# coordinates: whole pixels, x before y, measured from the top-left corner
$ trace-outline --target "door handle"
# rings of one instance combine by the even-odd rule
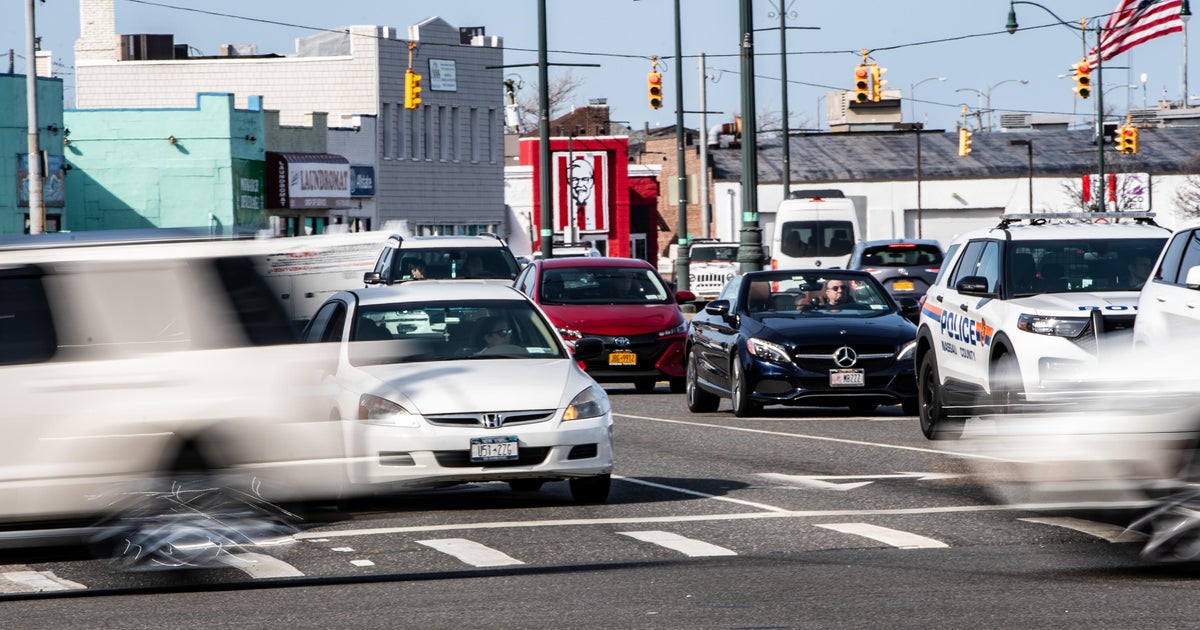
[[[938,302],[942,302],[944,301],[944,297],[942,295],[939,295],[935,296],[935,298]]]
[[[960,304],[960,308],[963,312],[967,312],[969,307],[966,303],[962,303],[964,304]]]

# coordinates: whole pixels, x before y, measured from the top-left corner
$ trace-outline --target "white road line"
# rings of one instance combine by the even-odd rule
[[[293,566],[277,558],[265,554],[253,553],[240,553],[229,556],[222,556],[221,561],[229,566],[240,570],[255,579],[262,579],[292,577],[301,577],[305,574]]]
[[[638,479],[613,475],[613,479],[618,479],[647,486],[705,498],[729,502],[774,512],[787,512],[787,509],[764,504],[708,494],[688,489],[665,485]]]
[[[735,427],[712,424],[642,416],[613,412],[613,416],[667,423],[721,429],[733,431],[762,434],[836,443],[936,454],[967,458],[998,461],[1008,461],[1006,459],[971,453],[923,448],[870,442],[829,437],[741,427]]]
[[[860,536],[902,549],[935,548],[948,548],[947,544],[937,540],[907,532],[864,523],[837,523],[833,524],[819,524],[815,526],[845,533]]]
[[[83,590],[88,587],[78,583],[58,577],[51,571],[35,571],[29,570],[6,572],[0,574],[4,579],[21,587],[18,592],[38,592],[76,590]],[[0,591],[11,592],[6,589],[0,588]]]
[[[499,551],[467,539],[455,538],[443,539],[420,540],[416,542],[452,556],[467,564],[478,567],[493,567],[526,564]]]
[[[374,566],[375,564],[373,561],[365,559],[357,559],[349,561],[351,564],[358,567],[363,567]]]
[[[1078,531],[1113,543],[1126,542],[1137,542],[1146,540],[1146,535],[1139,532],[1132,531],[1116,525],[1068,517],[1046,517],[1044,518],[1021,518],[1017,520],[1026,522],[1049,525]]]
[[[616,532],[622,535],[677,551],[689,557],[734,556],[738,554],[729,549],[698,540],[663,531],[644,531]]]
[[[871,481],[864,481],[848,483],[835,483],[808,476],[789,475],[778,473],[757,473],[760,477],[798,487],[814,489],[838,491],[847,491],[874,483]]]
[[[857,517],[900,515],[932,515],[937,514],[1016,511],[1021,512],[1072,509],[1142,508],[1153,506],[1150,501],[1108,503],[1102,502],[957,506],[923,508],[905,508],[870,510],[824,510],[693,515],[668,515],[664,516],[582,519],[571,519],[443,524],[439,525],[303,532],[292,535],[297,539],[328,538],[449,531],[463,531],[493,529],[519,529],[545,527],[648,524],[694,522],[709,522],[788,518]]]

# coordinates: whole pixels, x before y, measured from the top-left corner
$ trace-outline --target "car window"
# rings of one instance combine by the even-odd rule
[[[958,283],[965,277],[977,275],[977,270],[979,259],[984,249],[985,241],[971,241],[966,246],[964,253],[959,259],[958,263],[950,284],[951,288],[957,287]]]
[[[551,268],[543,270],[540,302],[548,304],[663,304],[672,302],[670,293],[653,270],[639,267],[580,267],[576,268]]]
[[[946,265],[942,265],[938,272],[938,273],[933,282],[934,285],[939,285],[950,269]],[[960,247],[960,244],[953,244],[947,251],[942,261],[948,261],[953,260],[955,254]]]
[[[743,279],[741,276],[734,276],[725,286],[717,299],[727,300],[731,303],[730,308],[731,312],[737,309],[738,297]]]
[[[781,232],[780,244],[781,254],[790,257],[840,256],[850,254],[854,246],[853,227],[849,221],[787,221],[779,228]]]
[[[861,257],[860,262],[864,267],[903,267],[940,265],[943,255],[936,245],[909,243],[894,243],[892,244],[864,247]]]
[[[510,251],[503,247],[430,247],[422,244],[408,248],[401,247],[394,261],[393,274],[397,280],[430,279],[502,279],[515,280],[520,270]]]
[[[1181,286],[1185,283],[1188,270],[1195,266],[1200,265],[1200,238],[1197,238],[1197,232],[1193,231],[1186,237],[1187,245],[1184,250],[1176,277],[1174,283]]]
[[[57,348],[57,340],[48,302],[41,278],[41,273],[31,267],[20,269],[0,271],[0,364],[5,365],[36,363],[48,360],[54,356]]]
[[[1189,241],[1196,238],[1194,230],[1184,233],[1179,233],[1172,239],[1166,249],[1159,267],[1155,272],[1154,280],[1170,284],[1177,284],[1181,259]]]
[[[689,257],[691,261],[699,263],[720,262],[735,262],[737,258],[738,246],[695,246],[690,250]]]
[[[561,358],[567,356],[552,327],[527,300],[479,300],[447,302],[406,302],[362,306],[356,311],[349,341],[366,343],[350,343],[350,362],[355,365],[504,357],[517,358]]]
[[[1015,289],[1019,293],[1046,293],[1108,291],[1138,291],[1149,274],[1148,267],[1141,267],[1145,272],[1131,271],[1130,267],[1142,264],[1139,259],[1153,260],[1162,248],[1165,238],[1127,239],[1096,238],[1092,239],[1070,239],[1014,241],[1009,244],[1010,257],[1015,261],[1021,259],[1030,260],[1034,267],[1034,276]],[[1194,253],[1195,264],[1200,264],[1200,247]]]

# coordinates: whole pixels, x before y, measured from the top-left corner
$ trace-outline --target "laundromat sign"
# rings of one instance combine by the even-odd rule
[[[351,168],[347,159],[338,155],[328,154],[282,153],[267,152],[264,179],[266,186],[266,200],[269,208],[314,209],[349,208],[352,185]]]

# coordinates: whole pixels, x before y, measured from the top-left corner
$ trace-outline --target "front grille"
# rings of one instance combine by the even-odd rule
[[[792,356],[797,366],[804,370],[821,372],[831,369],[841,369],[834,361],[833,356],[836,350],[844,346],[849,346],[858,354],[858,360],[851,368],[871,371],[885,369],[894,364],[895,351],[894,347],[883,345],[864,345],[842,344],[833,345],[800,346],[794,349]]]
[[[446,451],[435,451],[434,455],[439,465],[446,468],[471,468],[480,467],[489,468],[523,466],[532,466],[540,464],[545,460],[550,451],[550,447],[522,447],[519,451],[519,457],[515,460],[483,462],[470,462],[470,451],[466,450]]]
[[[534,410],[532,411],[521,411],[497,412],[500,424],[486,428],[495,428],[536,423],[553,419],[556,410]],[[474,414],[450,414],[425,416],[426,421],[437,426],[473,427],[485,427],[484,418],[484,412]]]

